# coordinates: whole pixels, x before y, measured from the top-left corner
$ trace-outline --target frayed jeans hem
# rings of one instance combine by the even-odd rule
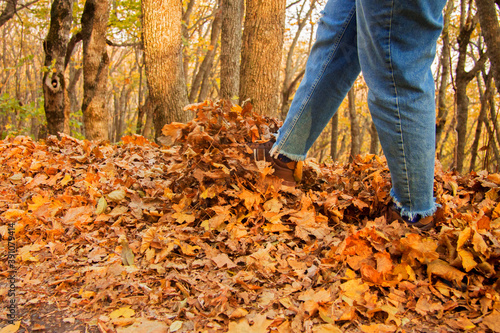
[[[430,216],[433,216],[434,214],[441,205],[436,203],[436,198],[434,198],[434,200],[433,207],[427,210],[415,211],[411,211],[407,208],[404,207],[396,197],[395,194],[394,189],[391,189],[390,194],[391,197],[394,203],[398,209],[400,213],[400,215],[406,217],[410,219],[413,219],[418,216],[418,217],[422,218]]]

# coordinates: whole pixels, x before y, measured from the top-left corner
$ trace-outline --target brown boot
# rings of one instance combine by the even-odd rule
[[[397,219],[401,223],[405,223],[406,225],[415,227],[423,231],[427,231],[431,229],[435,226],[435,220],[434,216],[421,217],[417,216],[412,219],[405,217],[400,216],[400,209],[395,205],[394,205],[388,209],[387,222],[390,223]]]
[[[291,161],[287,163],[277,158],[272,157],[269,153],[274,143],[274,139],[266,142],[262,143],[251,144],[250,147],[253,148],[254,154],[254,158],[256,162],[263,161],[269,162],[274,170],[273,175],[277,176],[283,180],[282,184],[289,186],[294,186],[301,182],[302,174],[302,161]]]

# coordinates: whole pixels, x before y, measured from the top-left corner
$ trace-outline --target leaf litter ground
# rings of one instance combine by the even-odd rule
[[[268,165],[256,165],[246,143],[269,139],[279,126],[279,121],[252,113],[251,109],[222,103],[206,102],[186,107],[198,114],[189,124],[169,124],[163,129],[165,145],[159,146],[139,136],[124,137],[120,145],[82,141],[66,136],[37,143],[23,136],[0,141],[0,213],[2,242],[0,298],[3,305],[0,314],[7,324],[8,304],[8,247],[9,225],[14,225],[17,249],[16,278],[17,324],[3,327],[0,332],[289,332],[500,332],[500,196],[500,175],[481,172],[461,176],[436,166],[435,193],[441,208],[436,216],[437,227],[426,233],[388,218],[390,178],[385,161],[377,156],[358,157],[350,164],[319,164],[312,160],[305,162],[303,183],[295,188],[282,186]]]

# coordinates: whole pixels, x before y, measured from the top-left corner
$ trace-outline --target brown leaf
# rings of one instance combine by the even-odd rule
[[[436,275],[449,281],[454,281],[458,285],[460,285],[462,281],[466,274],[455,268],[451,266],[446,262],[442,260],[438,259],[430,263],[427,268],[427,274],[429,275],[429,279],[432,275]]]
[[[493,310],[490,314],[484,317],[483,322],[486,326],[494,332],[500,332],[500,312],[496,310]]]

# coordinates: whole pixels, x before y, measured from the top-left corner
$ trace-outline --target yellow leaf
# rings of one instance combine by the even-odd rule
[[[63,186],[67,185],[73,178],[70,176],[72,175],[66,174],[64,178],[60,181],[60,185]]]
[[[149,248],[152,241],[153,241],[157,231],[157,228],[155,227],[151,227],[145,232],[142,238],[141,249],[140,247],[140,252],[143,253]]]
[[[364,295],[368,290],[369,292],[369,286],[362,281],[362,279],[354,279],[346,282],[341,285],[340,287],[345,295],[350,298],[360,303],[364,303]]]
[[[500,185],[500,174],[496,173],[495,174],[491,174],[487,176],[487,179],[493,182],[498,185]]]
[[[448,183],[452,189],[453,196],[456,196],[457,194],[458,188],[458,184],[454,181],[450,180],[449,182],[448,180]]]
[[[119,309],[115,310],[109,314],[109,316],[111,319],[115,319],[121,317],[126,318],[130,318],[134,316],[135,315],[135,311],[128,306],[127,306]]]
[[[248,313],[248,311],[246,309],[242,308],[238,308],[229,315],[229,319],[237,319],[245,317]]]
[[[477,264],[474,260],[474,257],[472,253],[468,251],[464,250],[460,250],[459,249],[458,254],[462,260],[462,264],[466,272],[468,272],[478,265]]]
[[[123,327],[131,325],[135,322],[135,318],[116,318],[112,320],[113,325],[119,327]]]
[[[181,321],[174,321],[170,326],[170,332],[175,332],[182,328],[183,322]]]
[[[108,195],[109,200],[114,201],[120,201],[124,199],[126,194],[125,190],[121,189],[119,189],[114,191],[113,191],[110,193]]]
[[[291,230],[291,229],[281,223],[274,224],[270,223],[269,223],[262,227],[262,229],[263,231],[268,233],[275,232],[286,232]]]
[[[103,196],[100,198],[99,199],[96,210],[96,214],[99,215],[105,212],[106,208],[107,208],[107,204],[106,200],[104,196]]]
[[[93,297],[95,297],[96,293],[93,291],[80,291],[79,294],[83,299],[89,299]]]
[[[20,325],[21,321],[16,321],[15,324],[11,324],[6,326],[1,329],[0,328],[0,333],[13,333],[17,332],[20,327]]]
[[[130,266],[134,265],[134,261],[135,257],[133,252],[129,246],[127,239],[123,236],[120,236],[119,240],[120,244],[122,247],[121,255],[122,259],[122,262],[124,266]]]
[[[190,256],[195,256],[199,254],[195,251],[198,251],[202,248],[198,246],[193,246],[185,243],[183,242],[179,242],[178,246],[179,245],[183,253],[184,254]]]
[[[460,232],[459,237],[457,243],[457,250],[461,249],[467,241],[469,241],[470,238],[472,234],[472,230],[470,227],[466,227],[465,229]]]
[[[25,211],[24,210],[14,209],[9,209],[3,214],[6,219],[10,219],[20,217],[24,215],[25,213]]]
[[[9,180],[13,183],[17,184],[21,182],[23,178],[24,177],[22,173],[16,173],[10,177],[9,176]]]
[[[489,252],[489,248],[488,246],[481,235],[477,232],[474,232],[474,234],[472,238],[472,243],[475,251],[484,255],[485,255]]]

